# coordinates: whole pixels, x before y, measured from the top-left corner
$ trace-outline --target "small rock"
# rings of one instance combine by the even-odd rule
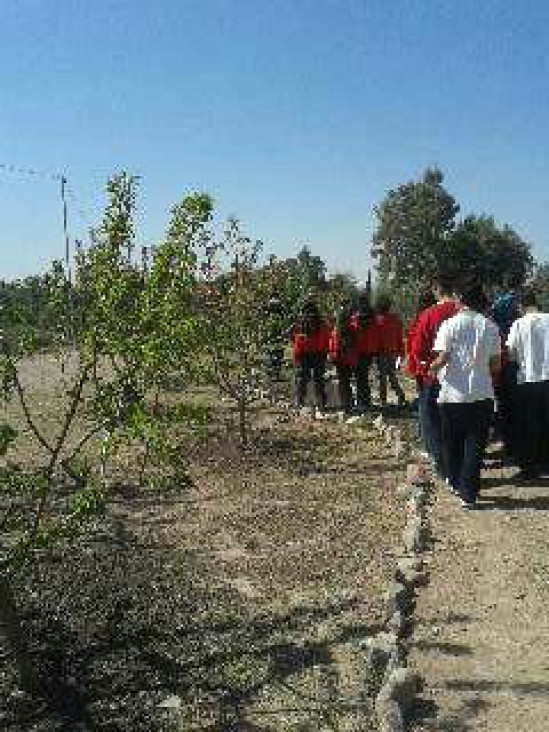
[[[395,582],[389,587],[384,596],[384,605],[386,617],[390,618],[395,612],[400,611],[405,614],[409,613],[413,606],[414,597],[413,592],[405,585],[399,582]]]
[[[408,484],[422,485],[426,485],[430,482],[427,470],[426,470],[425,466],[416,463],[412,463],[408,465],[407,470],[406,480]]]
[[[400,667],[402,660],[402,652],[399,646],[397,633],[380,633],[360,644],[360,649],[363,653],[361,685],[364,689],[367,696],[372,697],[377,695],[384,681],[394,669]]]
[[[398,705],[395,701],[378,696],[375,703],[375,709],[380,732],[404,732],[404,721]]]
[[[416,695],[421,691],[422,683],[420,676],[415,672],[407,668],[398,668],[391,673],[387,681],[381,689],[378,699],[395,701],[404,715],[410,709],[414,702]]]
[[[160,708],[167,709],[171,710],[180,709],[182,705],[182,701],[180,697],[176,695],[169,696],[157,705]]]
[[[380,414],[379,416],[374,419],[372,425],[373,423],[374,428],[379,431],[382,431],[384,424],[383,416]]]

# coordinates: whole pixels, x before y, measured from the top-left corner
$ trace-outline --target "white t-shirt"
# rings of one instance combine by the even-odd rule
[[[519,364],[518,383],[541,382],[549,379],[549,313],[533,312],[524,315],[512,324],[507,341],[507,345],[512,352],[512,358]]]
[[[494,395],[492,380],[489,365],[490,357],[500,355],[501,345],[499,331],[495,323],[477,312],[465,308],[441,324],[432,350],[448,353],[448,361],[438,375],[440,384],[439,403],[467,403],[489,399],[493,399]]]

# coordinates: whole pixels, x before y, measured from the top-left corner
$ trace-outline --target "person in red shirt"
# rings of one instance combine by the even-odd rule
[[[336,323],[331,332],[329,350],[330,359],[335,366],[337,372],[340,406],[346,414],[351,414],[353,398],[351,380],[356,367],[357,359],[355,344],[355,330],[351,327],[352,307],[351,301],[346,301],[341,304],[336,317]]]
[[[405,356],[403,370],[406,373],[416,378],[416,385],[419,392],[419,384],[416,375],[417,369],[417,365],[415,361],[415,355],[413,351],[413,344],[419,317],[422,312],[436,303],[436,300],[430,288],[420,294],[417,300],[415,313],[408,323],[406,328],[405,337]]]
[[[436,356],[432,349],[438,328],[442,322],[456,313],[459,308],[453,293],[454,287],[453,278],[444,272],[440,272],[433,290],[437,302],[418,315],[413,331],[413,336],[409,345],[408,363],[412,366],[418,389],[418,410],[421,434],[427,452],[433,461],[439,475],[445,476],[441,447],[441,424],[437,400],[440,387],[438,380],[430,371],[430,366]]]
[[[377,356],[377,360],[379,379],[379,390],[381,406],[385,406],[387,401],[387,380],[397,396],[399,407],[406,406],[406,400],[404,392],[398,380],[396,369],[396,359],[404,357],[404,337],[402,323],[398,315],[391,311],[392,305],[392,300],[389,295],[382,293],[377,297],[375,322],[378,329],[379,348]]]
[[[318,306],[314,300],[309,299],[304,303],[300,315],[291,332],[292,351],[295,370],[295,404],[298,408],[304,406],[308,384],[312,376],[315,392],[316,405],[318,409],[324,410],[326,406],[325,372],[330,338],[330,328],[321,315]]]
[[[355,371],[356,375],[357,409],[361,413],[371,406],[371,392],[369,380],[369,374],[372,363],[379,350],[379,332],[375,322],[375,315],[371,305],[369,293],[364,292],[359,295],[356,313],[351,317],[351,327],[354,332],[355,341],[356,361]]]

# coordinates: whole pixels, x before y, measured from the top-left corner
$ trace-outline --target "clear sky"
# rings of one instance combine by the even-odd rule
[[[219,216],[237,215],[252,236],[264,239],[267,251],[289,257],[305,242],[335,270],[352,272],[364,278],[373,223],[372,210],[388,189],[420,175],[427,165],[439,164],[464,213],[486,213],[511,226],[533,244],[536,257],[549,260],[549,4],[543,0],[134,0],[0,0],[0,163],[66,174],[70,183],[69,211],[72,236],[83,236],[99,215],[104,181],[112,171],[124,168],[141,176],[139,242],[152,243],[162,237],[169,207],[190,190],[206,190],[215,197]],[[42,271],[50,259],[63,254],[59,184],[49,178],[10,173],[0,167],[0,279]]]

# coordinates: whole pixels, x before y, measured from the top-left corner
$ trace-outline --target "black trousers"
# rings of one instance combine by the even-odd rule
[[[354,369],[349,365],[336,364],[336,369],[338,381],[338,385],[340,408],[346,412],[351,412],[353,398],[351,385],[351,381]]]
[[[493,403],[491,399],[467,403],[443,403],[439,405],[441,419],[442,455],[445,473],[449,479],[451,484],[463,500],[474,503],[478,495],[480,484],[480,474],[482,462],[488,439],[489,430],[493,415]]]
[[[268,347],[266,355],[266,361],[267,373],[270,379],[276,381],[280,381],[283,362],[284,360],[284,349],[281,347]]]
[[[434,462],[437,473],[442,476],[447,477],[447,475],[442,455],[441,416],[441,412],[437,401],[440,390],[440,386],[439,382],[424,381],[418,384],[418,416],[421,436],[426,450]]]
[[[511,362],[504,365],[501,371],[497,385],[494,386],[497,408],[497,413],[495,425],[497,434],[501,437],[504,451],[507,457],[513,457],[515,453],[514,438],[514,424],[515,420],[514,415],[514,406],[516,398],[517,378],[517,365]]]
[[[513,412],[513,441],[515,456],[519,467],[526,472],[536,473],[541,469],[549,467],[549,381],[518,384],[515,390],[515,400]]]
[[[371,392],[369,380],[370,369],[373,361],[373,357],[369,355],[360,355],[358,359],[355,372],[356,376],[357,404],[358,408],[366,408],[371,406]]]
[[[379,354],[377,359],[379,382],[379,387],[380,403],[385,404],[387,400],[387,380],[397,396],[400,405],[405,403],[405,394],[398,380],[396,368],[396,357],[390,354]]]
[[[326,358],[326,354],[318,354],[311,353],[303,355],[299,362],[295,366],[295,405],[299,407],[304,406],[306,397],[308,384],[312,377],[314,385],[316,406],[323,409],[326,405],[326,395],[325,380]]]

